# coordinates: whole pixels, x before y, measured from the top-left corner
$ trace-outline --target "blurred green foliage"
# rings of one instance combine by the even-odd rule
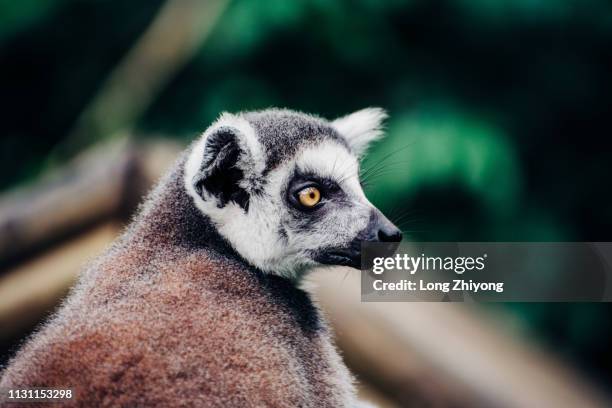
[[[388,136],[368,156],[363,166],[374,170],[367,189],[374,202],[397,219],[412,239],[438,241],[533,241],[610,240],[612,214],[610,181],[612,64],[612,2],[601,0],[451,0],[335,1],[233,0],[196,56],[173,78],[135,126],[140,135],[165,134],[187,141],[223,112],[281,106],[317,113],[330,118],[371,105],[389,109]],[[3,123],[0,163],[0,186],[5,188],[33,178],[48,168],[48,154],[62,144],[81,111],[152,19],[162,2],[138,0],[127,2],[62,0],[52,1],[0,1],[0,56]],[[522,319],[525,328],[605,377],[612,368],[612,358],[606,347],[612,330],[608,305],[513,305],[506,306]]]

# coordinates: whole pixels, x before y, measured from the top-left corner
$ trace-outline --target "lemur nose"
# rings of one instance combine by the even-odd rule
[[[402,232],[389,220],[377,209],[373,209],[368,227],[370,241],[379,242],[396,243],[401,241],[402,237]]]
[[[400,242],[402,238],[402,233],[399,229],[392,225],[384,225],[384,224],[379,227],[378,233],[377,231],[377,236],[380,242]]]

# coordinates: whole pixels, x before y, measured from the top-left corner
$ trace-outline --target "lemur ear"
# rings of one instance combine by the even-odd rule
[[[332,122],[332,126],[346,139],[349,145],[358,157],[361,157],[365,152],[370,144],[383,136],[383,122],[388,116],[386,112],[381,108],[367,108],[355,112],[337,119]]]
[[[227,114],[223,114],[220,119],[209,128],[192,150],[186,166],[186,181],[200,198],[205,201],[215,200],[217,207],[222,208],[229,202],[234,202],[247,211],[250,195],[258,189],[257,183],[263,170],[262,165],[265,161],[261,155],[261,150],[253,129],[247,121],[238,116]]]

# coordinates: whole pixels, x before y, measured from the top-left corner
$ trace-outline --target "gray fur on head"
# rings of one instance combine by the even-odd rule
[[[192,146],[184,168],[185,188],[199,210],[205,215],[239,255],[252,265],[266,272],[289,277],[297,277],[310,268],[322,264],[342,264],[354,266],[355,245],[372,233],[372,225],[381,222],[391,225],[365,197],[359,181],[359,158],[371,143],[382,135],[381,127],[386,115],[382,109],[368,108],[332,121],[294,111],[274,109],[234,114],[223,113]],[[311,211],[295,206],[294,197],[297,188],[314,184],[321,193],[321,202]]]

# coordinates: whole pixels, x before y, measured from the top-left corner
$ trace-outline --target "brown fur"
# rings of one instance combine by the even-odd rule
[[[308,296],[288,280],[259,272],[245,264],[215,232],[205,217],[199,214],[182,188],[182,158],[170,174],[151,195],[132,225],[107,253],[89,267],[58,313],[30,339],[9,364],[0,381],[0,387],[21,388],[35,387],[72,388],[76,396],[69,404],[82,407],[105,406],[306,407],[340,407],[356,404],[350,375],[333,346],[328,328]]]

